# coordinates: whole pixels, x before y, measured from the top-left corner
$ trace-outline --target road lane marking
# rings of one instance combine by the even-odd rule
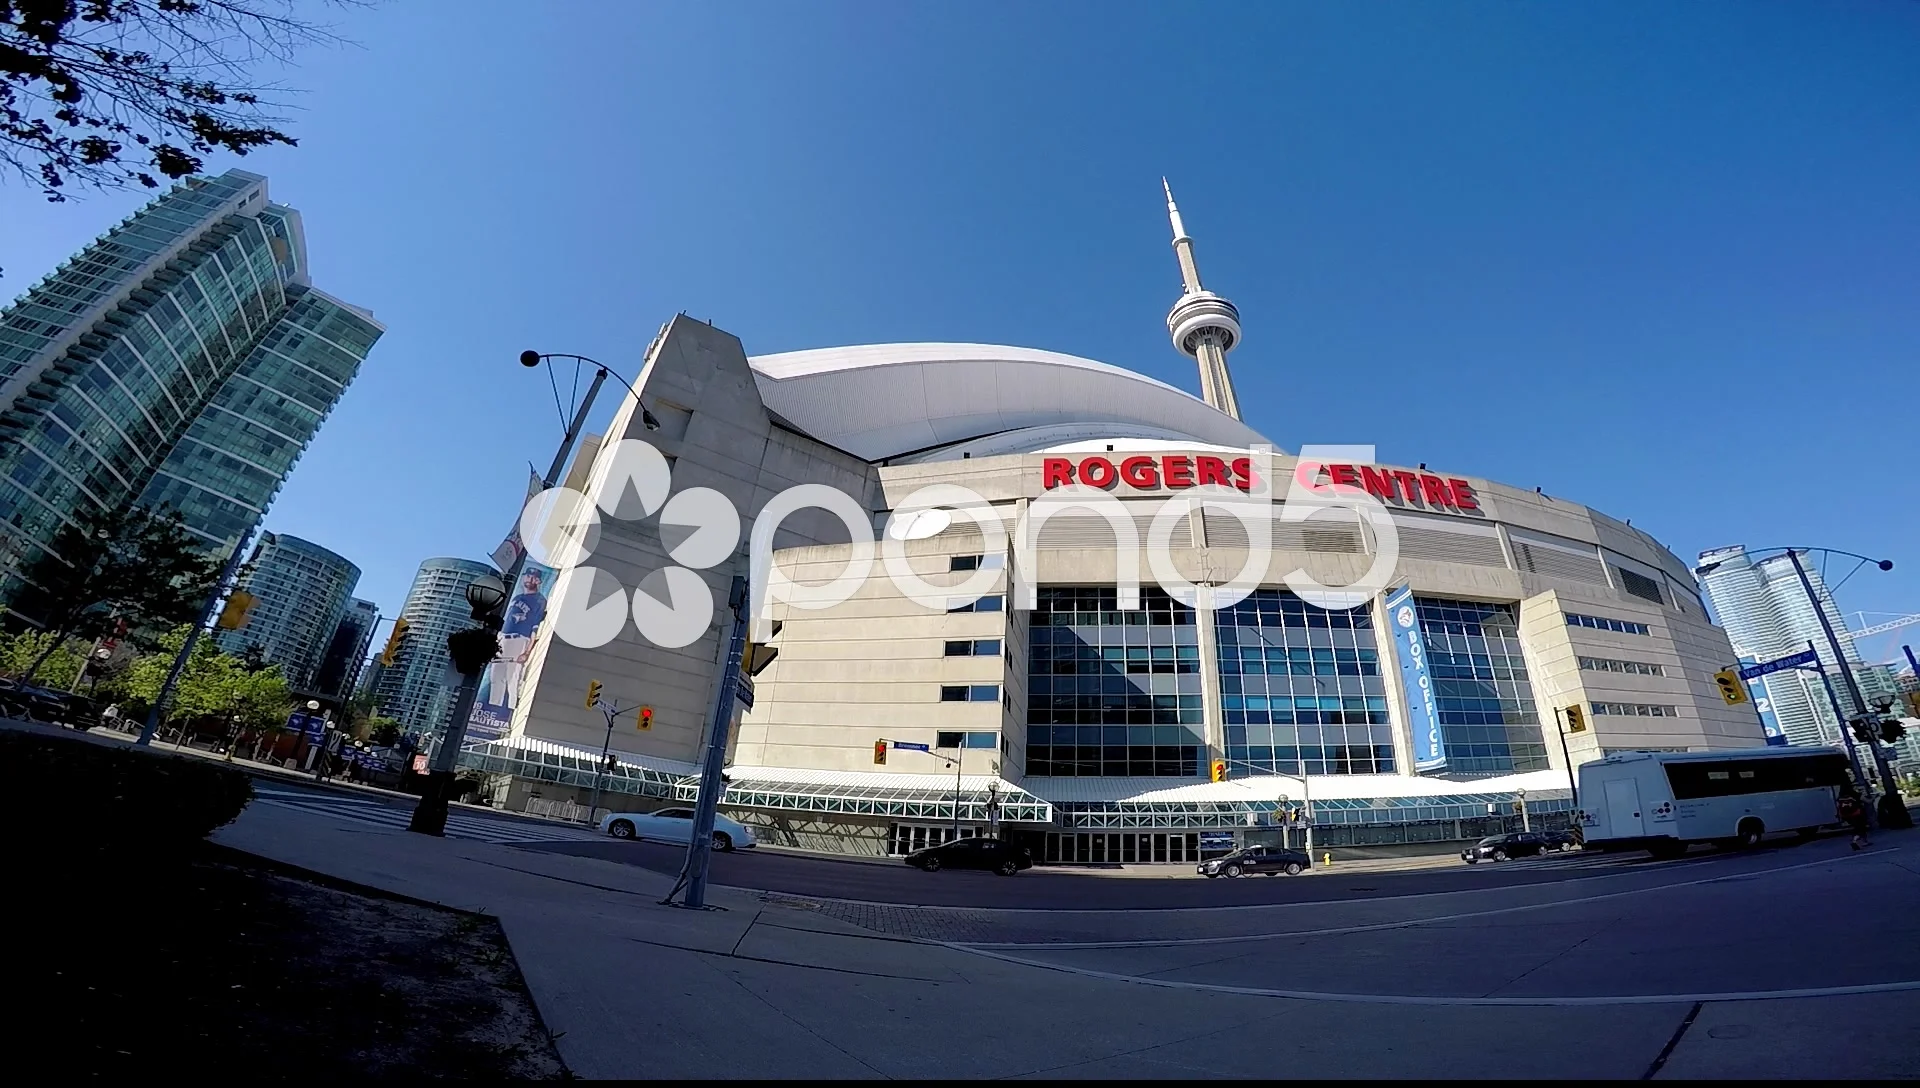
[[[1611,1006],[1776,1000],[1870,994],[1920,990],[1920,980],[1856,985],[1739,992],[1639,995],[1515,997],[1438,996],[1343,993],[1239,986],[1170,980],[1108,972],[1013,956],[975,946],[946,942],[931,942],[959,951],[1007,963],[1104,980],[1182,990],[1307,1001],[1436,1006]]]
[[[1091,942],[968,942],[967,947],[978,949],[1050,949],[1065,950],[1176,947],[1240,943],[1310,937],[1331,936],[1405,928],[1500,915],[1558,908],[1616,898],[1727,881],[1759,874],[1729,873],[1695,880],[1545,902],[1405,920],[1320,929],[1274,932],[1213,937],[1171,938]],[[1850,853],[1820,860],[1765,870],[1769,875],[1845,862],[1895,852],[1887,849]],[[1385,899],[1340,901],[1347,903],[1385,901]]]

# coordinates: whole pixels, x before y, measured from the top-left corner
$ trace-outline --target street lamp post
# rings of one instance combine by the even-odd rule
[[[1858,715],[1865,715],[1869,709],[1852,669],[1844,656],[1835,631],[1811,584],[1809,577],[1800,559],[1798,550],[1787,549],[1789,557],[1829,644]],[[1892,774],[1882,747],[1874,740],[1868,745],[1875,760],[1882,787],[1882,797],[1878,806],[1881,827],[1910,828],[1913,822],[1896,788],[1891,788]],[[1892,570],[1891,560],[1880,560],[1876,563],[1882,571]],[[1844,731],[1850,723],[1844,722],[1840,725]]]
[[[481,674],[499,653],[498,632],[503,622],[502,610],[507,598],[506,584],[494,575],[483,575],[468,586],[467,596],[475,626],[448,636],[449,653],[461,678],[451,716],[432,762],[423,795],[413,814],[408,831],[443,837],[455,780],[455,768],[478,689]]]
[[[408,830],[441,837],[453,786],[454,769],[478,689],[480,673],[498,652],[498,630],[502,622],[499,612],[506,599],[507,588],[518,583],[527,559],[526,542],[516,541],[515,554],[503,579],[487,575],[468,588],[468,599],[479,626],[449,635],[449,647],[462,678],[454,703],[452,720],[448,723],[429,772],[429,781]],[[541,353],[529,350],[519,355],[520,364],[533,369],[549,358],[573,358],[596,366],[595,376],[572,417],[541,485],[544,491],[557,484],[603,383],[612,375],[638,397],[632,386],[598,361],[564,353]],[[481,588],[480,596],[491,600],[491,608],[483,610],[474,590]]]
[[[1530,821],[1528,811],[1526,807],[1526,792],[1524,788],[1516,788],[1515,793],[1517,806],[1522,820],[1523,832],[1530,832]]]
[[[1785,547],[1756,549],[1757,552],[1781,552],[1788,557],[1835,659],[1835,665],[1845,681],[1857,715],[1867,713],[1868,709],[1852,670],[1843,652],[1834,629],[1814,589],[1799,553],[1815,550],[1849,557],[1873,564],[1882,571],[1892,571],[1893,561],[1828,548]],[[1884,791],[1877,809],[1882,827],[1911,828],[1913,821],[1896,789]],[[1874,742],[1870,746],[1883,784],[1891,781],[1891,772],[1881,747]],[[1850,721],[1840,712],[1835,698],[1835,709],[1844,738],[1849,736]],[[1720,567],[1720,561],[1697,567],[1696,574],[1703,576]],[[1864,776],[1856,766],[1862,789],[1868,788]]]

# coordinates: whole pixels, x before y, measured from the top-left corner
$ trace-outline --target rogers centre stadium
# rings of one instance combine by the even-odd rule
[[[681,315],[662,328],[607,436],[570,478],[600,513],[584,554],[562,560],[503,735],[470,740],[460,759],[508,809],[575,804],[641,810],[692,801],[728,652],[730,586],[751,573],[754,531],[766,538],[771,563],[753,588],[767,602],[751,646],[750,698],[733,704],[723,809],[769,843],[880,856],[992,830],[1028,846],[1041,863],[1186,863],[1238,841],[1274,842],[1310,822],[1317,847],[1438,842],[1518,828],[1521,804],[1535,826],[1564,826],[1571,804],[1569,767],[1620,750],[1750,749],[1766,742],[1753,707],[1724,705],[1712,676],[1736,656],[1698,598],[1688,566],[1640,529],[1564,499],[1457,472],[1376,464],[1362,452],[1295,451],[1242,423],[1226,360],[1241,336],[1237,309],[1200,285],[1193,248],[1167,195],[1185,290],[1167,317],[1173,345],[1199,365],[1202,397],[1116,366],[1044,350],[975,344],[866,345],[750,357],[732,334]],[[670,497],[636,482],[633,451],[645,443],[670,472]],[[609,721],[584,699],[593,680],[622,708],[647,708]],[[836,604],[799,598],[852,572]],[[732,507],[739,525],[715,524],[714,507]],[[965,504],[913,499],[964,490]],[[1060,493],[1083,496],[1082,504],[1043,508]]]

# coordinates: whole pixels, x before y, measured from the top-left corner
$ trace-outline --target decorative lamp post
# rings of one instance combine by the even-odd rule
[[[499,654],[498,634],[503,622],[502,611],[507,598],[506,582],[494,575],[483,575],[467,587],[467,598],[476,626],[452,633],[448,638],[449,653],[461,678],[451,715],[430,766],[424,791],[409,824],[409,831],[443,837],[449,805],[454,793],[456,764],[478,689],[481,673]]]

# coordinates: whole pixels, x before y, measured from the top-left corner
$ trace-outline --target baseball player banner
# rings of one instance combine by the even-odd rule
[[[499,739],[507,733],[521,694],[521,684],[536,641],[540,637],[547,614],[548,595],[554,578],[554,571],[529,559],[523,568],[517,585],[511,589],[500,634],[501,651],[484,673],[466,733],[466,744],[477,744]]]

